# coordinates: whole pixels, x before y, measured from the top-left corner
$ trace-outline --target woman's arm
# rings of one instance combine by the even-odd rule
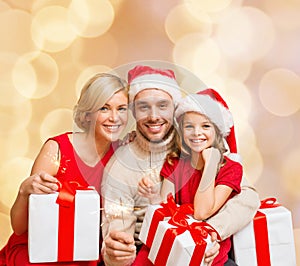
[[[35,161],[31,171],[31,175],[27,178],[21,183],[17,197],[10,211],[12,228],[15,233],[19,235],[27,231],[28,227],[28,203],[29,195],[33,193],[39,194],[50,193],[56,192],[58,188],[57,184],[57,179],[54,177],[57,173],[59,164],[58,159],[58,155],[59,149],[58,144],[54,141],[50,140],[44,144],[42,148]]]
[[[214,214],[219,210],[229,197],[232,191],[231,187],[224,185],[219,185],[215,186],[215,180],[217,173],[218,166],[220,159],[220,152],[215,148],[210,148],[203,150],[202,155],[204,162],[204,168],[201,180],[198,188],[195,195],[194,200],[194,215],[195,219],[203,220],[208,218]]]

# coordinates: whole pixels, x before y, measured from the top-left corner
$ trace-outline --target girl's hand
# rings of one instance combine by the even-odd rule
[[[56,178],[50,175],[43,171],[40,172],[35,174],[34,174],[23,181],[20,187],[20,194],[27,197],[31,194],[47,194],[55,192],[58,190],[58,184],[57,186],[58,181]]]
[[[210,147],[202,151],[202,156],[205,163],[206,163],[213,160],[214,161],[218,163],[220,161],[221,157],[221,155],[218,149],[213,147]]]
[[[138,186],[138,194],[142,196],[150,199],[154,197],[157,197],[159,194],[160,193],[159,184],[154,184],[152,180],[151,179],[147,177],[144,177],[139,181]]]
[[[119,143],[122,146],[126,145],[133,141],[135,139],[136,135],[136,131],[132,130],[134,131],[132,131],[128,133],[127,134],[123,139],[124,140],[120,140]]]

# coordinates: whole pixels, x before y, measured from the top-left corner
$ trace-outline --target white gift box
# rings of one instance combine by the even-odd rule
[[[161,265],[172,266],[176,266],[189,265],[196,246],[194,241],[189,231],[187,230],[183,233],[178,235],[175,239],[172,246],[169,254],[164,253],[164,258],[162,262],[162,260],[156,261],[158,253],[160,252],[161,245],[165,234],[168,229],[177,227],[172,225],[165,221],[160,221],[154,238],[152,246],[151,246],[148,258],[153,263]],[[205,251],[209,249],[213,244],[210,239],[211,239],[209,234],[206,239],[203,239],[207,244],[205,248]],[[189,224],[195,221],[200,222],[193,219],[188,219]],[[204,255],[201,259],[202,259],[201,266],[206,265],[203,260]],[[171,245],[169,238],[168,240],[168,244]],[[197,256],[201,256],[201,254],[197,254]]]
[[[139,235],[139,239],[150,248],[152,243],[152,238],[153,240],[158,224],[158,220],[162,221],[170,219],[170,217],[163,217],[163,215],[156,214],[156,218],[154,218],[154,215],[156,211],[162,208],[162,206],[160,205],[149,205],[147,208],[143,221]],[[152,231],[152,236],[149,235],[149,231]]]
[[[31,194],[29,198],[29,213],[28,236],[29,259],[31,263],[44,262],[54,262],[58,261],[58,251],[59,247],[58,243],[59,235],[59,206],[56,202],[59,193],[54,193],[52,194]],[[89,261],[98,260],[99,256],[100,213],[100,198],[98,193],[94,190],[76,190],[74,212],[75,219],[70,223],[74,225],[74,235],[73,239],[62,240],[68,245],[72,244],[73,252],[73,256],[72,261]],[[60,247],[62,250],[66,247]]]
[[[269,265],[276,266],[296,266],[296,260],[294,239],[291,212],[281,205],[269,208],[261,208],[256,215],[251,223],[237,233],[233,235],[233,244],[236,264],[244,266],[265,266]],[[258,219],[266,219],[264,223]],[[263,227],[261,223],[265,224]]]

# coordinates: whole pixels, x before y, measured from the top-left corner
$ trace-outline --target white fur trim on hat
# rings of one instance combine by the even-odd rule
[[[178,84],[175,79],[159,74],[146,74],[137,77],[132,80],[130,84],[129,97],[129,101],[132,102],[137,94],[141,91],[147,89],[152,89],[154,88],[162,90],[168,93],[173,99],[176,105],[178,103],[181,98],[181,94],[179,85]]]
[[[175,112],[175,116],[177,120],[183,113],[189,112],[196,112],[202,114],[206,116],[218,127],[221,133],[225,138],[230,132],[230,130],[233,125],[233,119],[232,115],[229,110],[220,103],[214,100],[208,95],[190,94],[181,100]]]

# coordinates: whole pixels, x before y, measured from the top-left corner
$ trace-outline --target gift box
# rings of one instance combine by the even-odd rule
[[[187,219],[183,218],[179,218],[177,223],[173,221],[177,219],[175,214],[169,221],[160,221],[151,247],[148,258],[156,266],[182,266],[180,265],[202,266],[206,265],[203,260],[206,249],[207,251],[213,244],[211,241],[210,233],[215,230],[211,226],[204,222],[197,221],[191,218]]]
[[[99,194],[94,190],[83,190],[77,187],[71,193],[67,192],[63,188],[60,193],[46,194],[31,194],[29,198],[29,212],[28,237],[29,259],[31,263],[44,262],[71,261],[89,261],[98,260],[99,256],[100,210],[100,201]]]
[[[176,204],[173,196],[170,193],[167,198],[167,202],[159,205],[149,205],[145,214],[139,235],[139,239],[146,245],[151,249],[152,244],[158,225],[160,221],[166,221],[170,219],[172,215],[176,213],[176,212],[180,212],[184,214],[193,214],[193,209],[192,205],[188,204],[182,205],[180,206]]]
[[[152,244],[155,233],[158,226],[159,222],[165,220],[169,220],[170,218],[169,214],[165,209],[161,208],[163,206],[159,205],[149,205],[145,214],[141,228],[139,235],[139,239],[150,248]]]
[[[238,265],[247,266],[271,266],[296,266],[296,260],[294,239],[291,212],[287,209],[277,203],[275,198],[270,198],[261,202],[261,206],[254,218],[253,221],[240,231],[233,235],[233,243],[235,260]]]

